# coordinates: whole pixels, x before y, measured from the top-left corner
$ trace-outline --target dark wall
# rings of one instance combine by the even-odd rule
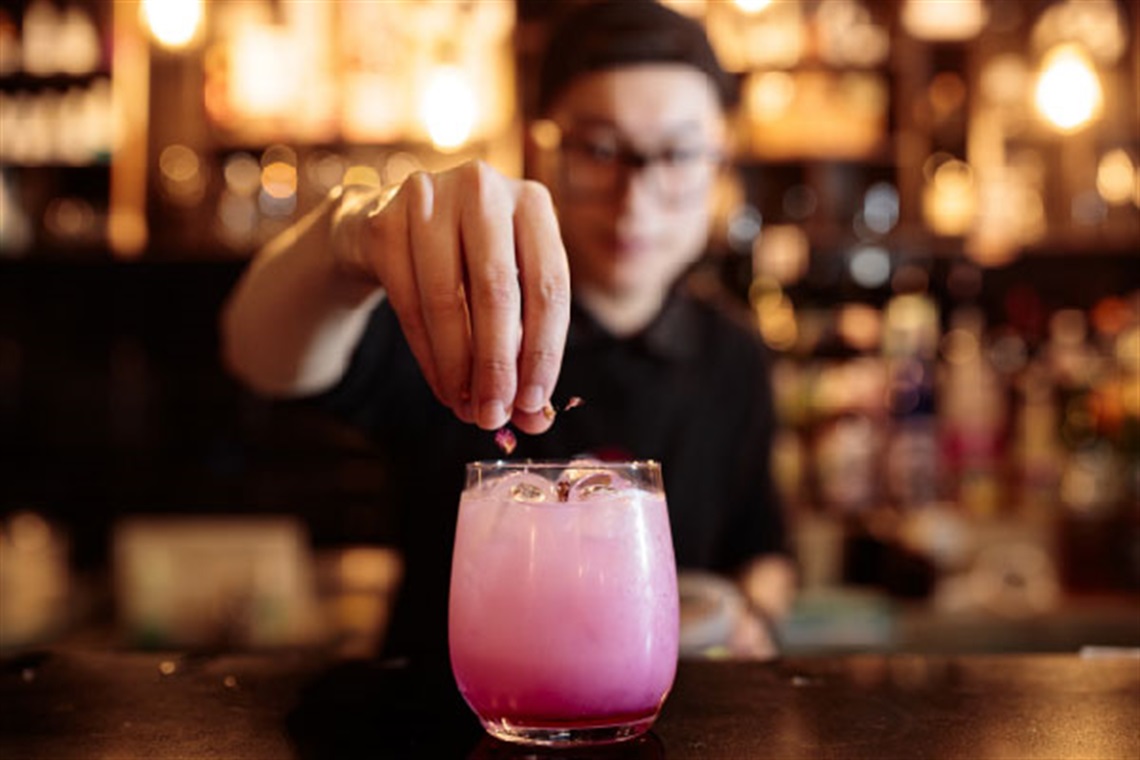
[[[298,406],[268,403],[242,390],[223,370],[218,359],[217,314],[242,265],[231,261],[185,262],[36,261],[0,262],[0,514],[32,508],[69,527],[78,564],[102,562],[114,518],[133,513],[287,513],[303,515],[319,543],[384,539],[373,488],[380,477],[363,442]]]

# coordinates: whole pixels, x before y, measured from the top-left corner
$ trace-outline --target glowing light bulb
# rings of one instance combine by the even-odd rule
[[[753,14],[758,13],[766,8],[771,4],[772,0],[734,0],[735,6],[746,14]]]
[[[1092,120],[1099,114],[1103,101],[1103,93],[1099,79],[1087,55],[1078,46],[1067,44],[1053,49],[1045,58],[1044,65],[1035,89],[1035,102],[1038,109],[1047,120],[1063,132],[1076,131]]]
[[[202,20],[203,10],[202,0],[143,0],[141,10],[146,24],[157,41],[166,47],[177,48],[185,46],[195,38]]]
[[[904,28],[916,38],[928,40],[959,41],[973,38],[983,29],[988,20],[988,11],[980,0],[906,0],[901,10],[901,20]]]
[[[441,150],[454,150],[464,144],[470,137],[476,123],[476,100],[474,90],[462,70],[454,66],[439,66],[432,72],[420,102],[419,114],[434,145]]]

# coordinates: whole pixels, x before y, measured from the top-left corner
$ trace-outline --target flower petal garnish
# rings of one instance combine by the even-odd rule
[[[517,445],[517,439],[509,427],[502,427],[495,432],[495,443],[506,455],[510,455],[515,449]]]

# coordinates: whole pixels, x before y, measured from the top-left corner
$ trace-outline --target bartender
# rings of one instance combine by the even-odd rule
[[[382,654],[445,662],[450,556],[466,461],[502,457],[493,430],[517,430],[517,458],[654,458],[662,464],[678,568],[731,580],[744,602],[721,644],[742,657],[774,654],[770,623],[788,611],[794,583],[786,525],[770,472],[773,415],[768,360],[759,336],[729,301],[690,291],[685,276],[708,246],[714,183],[724,167],[728,142],[726,116],[735,101],[734,81],[721,69],[700,23],[651,1],[620,0],[579,6],[552,31],[540,75],[539,101],[544,133],[534,179],[507,178],[479,160],[437,173],[416,172],[399,186],[377,189],[343,187],[258,253],[227,300],[222,319],[224,361],[236,377],[263,395],[315,404],[368,434],[383,465],[385,497],[375,508],[394,510],[406,571]],[[585,401],[578,409],[565,410],[572,396]]]

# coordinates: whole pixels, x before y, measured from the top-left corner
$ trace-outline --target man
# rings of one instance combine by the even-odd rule
[[[771,397],[764,351],[753,331],[685,291],[679,280],[707,246],[713,185],[727,147],[725,112],[733,101],[732,83],[721,70],[699,24],[655,3],[622,1],[591,4],[572,14],[551,38],[539,86],[547,147],[534,181],[507,179],[479,161],[437,174],[418,173],[398,187],[376,192],[345,188],[259,254],[231,296],[223,317],[224,357],[234,373],[254,389],[278,397],[309,397],[370,433],[385,465],[390,492],[385,507],[398,510],[406,577],[384,647],[388,653],[432,658],[446,654],[446,605],[451,545],[465,461],[500,457],[492,432],[509,424],[520,432],[517,457],[550,458],[588,454],[604,458],[653,458],[662,462],[678,565],[737,578],[756,615],[743,616],[728,646],[745,654],[771,653],[759,621],[783,614],[790,600],[793,574],[785,552],[785,528],[770,477]],[[582,409],[551,415],[573,395],[586,400]]]

